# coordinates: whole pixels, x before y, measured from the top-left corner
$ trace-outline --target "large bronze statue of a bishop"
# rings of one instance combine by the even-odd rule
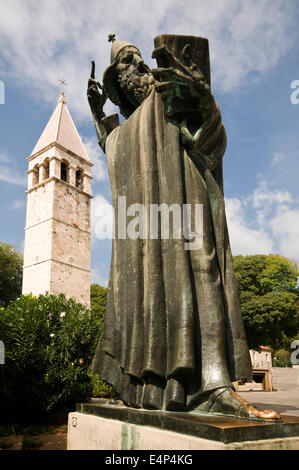
[[[280,420],[279,415],[273,410],[258,410],[235,393],[231,382],[249,379],[252,375],[251,363],[240,308],[238,289],[234,272],[227,228],[223,192],[222,161],[226,146],[226,135],[218,106],[211,94],[208,39],[190,36],[160,35],[156,37],[153,57],[157,59],[158,68],[151,70],[144,62],[136,45],[116,40],[112,34],[111,64],[104,73],[102,85],[95,78],[93,63],[87,94],[100,146],[106,154],[115,216],[115,230],[104,329],[94,356],[92,367],[103,379],[112,384],[125,404],[129,407],[175,411],[193,411],[262,420]],[[144,207],[149,215],[153,207],[173,209],[178,207],[182,208],[181,224],[184,225],[183,208],[200,206],[202,210],[200,244],[190,247],[185,229],[180,231],[186,235],[179,237],[175,231],[164,237],[161,219],[153,236],[149,222],[136,237],[126,236],[126,227],[120,227],[120,201],[126,201],[126,207]],[[120,125],[117,114],[105,116],[103,107],[107,97],[118,107],[125,119]],[[187,224],[192,234],[196,225],[196,211],[190,210]]]

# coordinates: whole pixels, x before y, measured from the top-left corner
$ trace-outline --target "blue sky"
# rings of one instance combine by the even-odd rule
[[[299,98],[291,84],[299,78],[299,0],[188,0],[184,3],[177,0],[154,0],[150,2],[131,0],[118,1],[75,0],[0,0],[0,79],[5,85],[5,104],[0,104],[0,240],[14,244],[18,249],[23,250],[26,204],[27,156],[29,156],[54,109],[59,95],[58,78],[63,76],[69,85],[65,91],[69,109],[91,159],[96,164],[93,168],[92,239],[92,280],[107,286],[112,241],[98,239],[101,227],[110,216],[110,190],[104,155],[98,146],[86,98],[86,87],[92,58],[96,61],[96,75],[99,80],[110,61],[110,45],[107,41],[108,34],[114,32],[118,39],[137,44],[149,66],[155,65],[151,57],[154,36],[161,33],[186,34],[208,37],[210,44],[212,90],[221,110],[228,137],[228,145],[224,160],[225,191],[228,221],[233,254],[278,253],[299,261],[299,175],[299,105],[291,102],[292,91]],[[108,103],[105,107],[106,113],[115,112],[115,107]]]

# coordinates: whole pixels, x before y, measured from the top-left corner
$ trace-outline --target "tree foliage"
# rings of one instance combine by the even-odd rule
[[[296,304],[296,295],[292,293],[280,291],[258,296],[253,296],[243,300],[241,308],[246,329],[247,337],[251,348],[258,349],[258,346],[266,344],[275,350],[283,346],[286,338],[291,338],[295,335],[299,328],[298,315],[298,308]]]
[[[23,258],[22,254],[18,251],[11,245],[0,241],[0,306],[6,306],[11,301],[15,300],[20,296],[22,288]]]
[[[297,278],[298,274],[298,269],[295,263],[279,255],[267,255],[234,256],[234,267],[239,287],[241,303],[241,309],[250,348],[257,349],[261,345],[268,345],[274,349],[282,347],[298,334],[299,324]]]
[[[91,304],[91,309],[97,314],[98,318],[102,320],[102,324],[104,322],[104,318],[105,314],[107,298],[107,288],[103,287],[98,284],[91,284],[90,300]]]
[[[5,361],[0,376],[0,414],[3,418],[6,414],[7,419],[15,421],[27,416],[32,419],[52,411],[74,409],[75,403],[88,400],[93,394],[92,374],[89,369],[98,339],[102,319],[95,310],[90,310],[72,299],[68,299],[62,294],[58,295],[51,295],[47,294],[34,297],[30,295],[22,296],[7,307],[0,310],[0,337],[5,345]]]
[[[271,255],[256,255],[244,256],[240,255],[233,258],[235,271],[239,287],[240,292],[251,292],[257,295],[262,295],[276,291],[294,291],[297,285],[298,267],[295,263],[279,255],[269,254]]]

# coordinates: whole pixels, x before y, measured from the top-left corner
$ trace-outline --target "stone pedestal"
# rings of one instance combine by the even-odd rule
[[[77,405],[77,411],[69,414],[68,429],[68,450],[232,450],[236,449],[257,450],[299,450],[299,417],[282,416],[283,421],[278,423],[251,421],[226,417],[219,417],[194,413],[183,413],[140,410],[125,407],[120,404],[110,404],[104,401],[94,403]]]

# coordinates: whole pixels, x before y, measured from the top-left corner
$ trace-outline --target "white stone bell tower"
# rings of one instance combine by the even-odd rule
[[[32,153],[27,159],[29,163],[27,201],[27,212],[25,234],[23,283],[22,293],[37,295],[47,292],[55,294],[63,293],[86,305],[90,305],[90,213],[91,187],[91,170],[92,164],[89,160],[86,152],[66,104],[64,93],[61,93],[57,106],[35,147]]]

